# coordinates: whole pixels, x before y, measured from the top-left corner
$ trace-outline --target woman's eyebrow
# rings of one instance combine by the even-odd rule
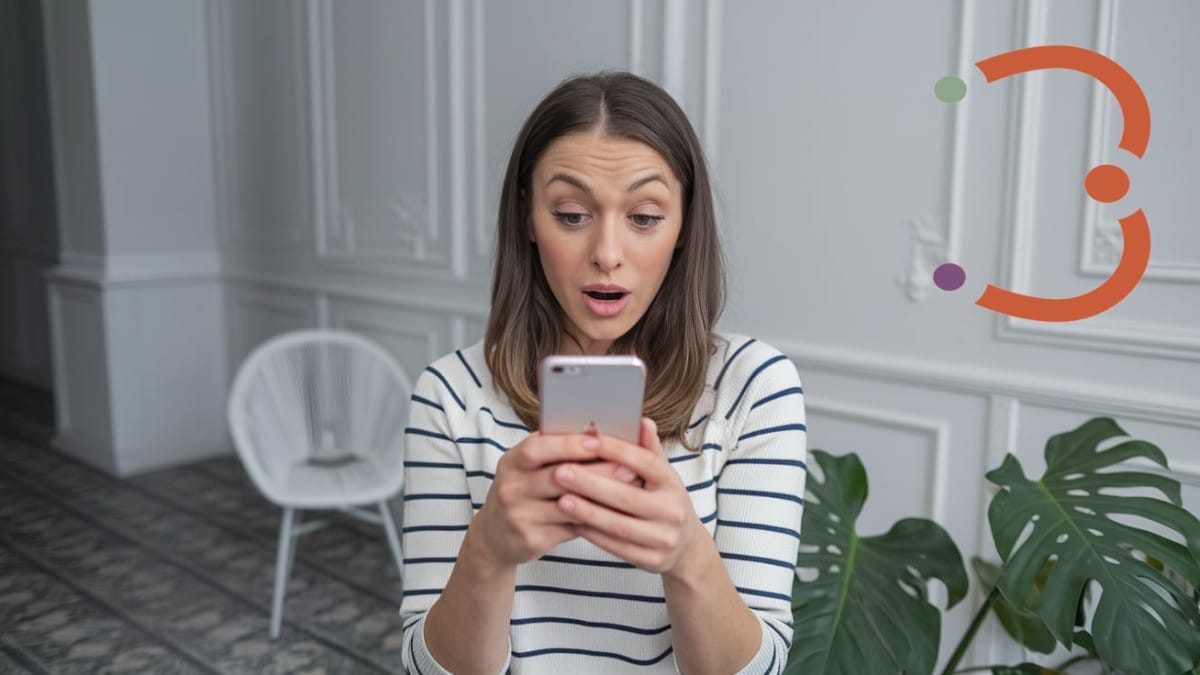
[[[564,173],[555,173],[546,184],[547,187],[557,180],[565,182],[578,188],[590,196],[592,195],[590,188],[580,180]],[[626,192],[631,192],[646,184],[655,181],[659,181],[665,186],[669,187],[664,178],[658,173],[638,179],[627,188]]]

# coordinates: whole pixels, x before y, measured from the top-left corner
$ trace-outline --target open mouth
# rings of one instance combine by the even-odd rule
[[[617,291],[608,292],[600,291],[585,291],[585,294],[594,299],[602,301],[615,301],[619,300],[627,294],[625,292]]]

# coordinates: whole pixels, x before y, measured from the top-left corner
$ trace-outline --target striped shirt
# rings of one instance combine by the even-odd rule
[[[703,447],[698,453],[675,443],[663,448],[687,489],[698,518],[713,537],[734,587],[762,625],[760,649],[740,673],[782,673],[793,633],[790,599],[798,550],[806,468],[806,426],[801,384],[794,365],[774,348],[748,337],[720,335],[707,372],[706,386],[691,419],[688,440]],[[406,434],[403,542],[405,570],[402,606],[404,664],[410,673],[447,673],[427,651],[423,620],[448,579],[469,522],[484,503],[500,456],[531,433],[494,387],[479,343],[441,358],[425,370],[416,382]],[[510,651],[504,669],[515,673],[677,673],[661,575],[636,568],[579,537],[555,547],[538,560],[518,566],[510,632]]]

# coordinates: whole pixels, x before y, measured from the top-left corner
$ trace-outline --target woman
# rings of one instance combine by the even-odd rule
[[[790,599],[802,512],[806,440],[802,390],[793,364],[773,348],[752,339],[713,333],[723,300],[723,271],[707,170],[694,130],[673,99],[653,83],[622,72],[567,79],[538,105],[518,135],[503,183],[490,321],[483,342],[439,359],[418,378],[406,437],[404,622],[404,662],[412,673],[457,673],[782,672],[792,634]],[[637,354],[648,366],[640,441],[637,445],[608,436],[538,434],[537,364],[553,354]]]

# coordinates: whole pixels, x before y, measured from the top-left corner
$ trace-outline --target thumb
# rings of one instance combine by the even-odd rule
[[[643,417],[641,421],[640,432],[639,445],[650,450],[657,452],[662,450],[657,431],[657,425],[651,418]]]

